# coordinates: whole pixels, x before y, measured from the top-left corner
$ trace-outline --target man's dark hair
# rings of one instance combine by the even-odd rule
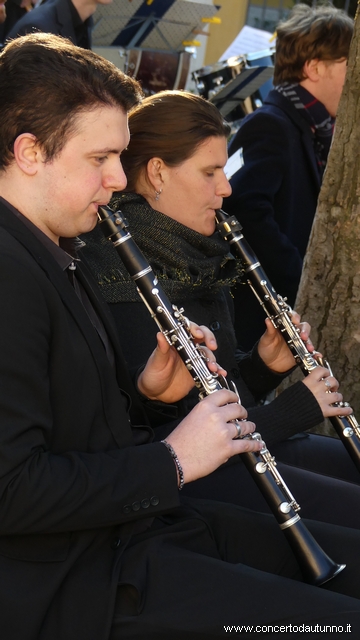
[[[13,146],[17,137],[23,133],[32,133],[43,149],[47,162],[59,154],[69,138],[76,132],[77,116],[81,113],[103,106],[117,106],[127,112],[142,99],[140,84],[120,71],[115,65],[91,51],[76,47],[68,40],[52,34],[37,33],[24,36],[13,40],[0,53],[0,111],[1,115],[0,136],[0,169],[7,167],[14,159]]]
[[[318,6],[314,8],[301,3],[294,7],[288,19],[280,23],[277,28],[277,33],[274,76],[274,86],[286,82],[301,82],[305,77],[303,71],[304,64],[308,61],[316,59],[324,61],[331,61],[348,58],[351,39],[353,32],[353,20],[342,11],[332,6]]]

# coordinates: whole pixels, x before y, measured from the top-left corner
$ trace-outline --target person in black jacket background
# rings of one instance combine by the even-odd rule
[[[240,167],[231,178],[232,194],[224,200],[224,210],[237,217],[243,227],[245,237],[251,245],[277,292],[288,299],[290,305],[294,304],[302,269],[302,265],[315,213],[318,196],[332,138],[335,118],[345,77],[348,54],[353,31],[353,20],[340,10],[333,7],[296,5],[290,17],[278,26],[277,33],[274,73],[274,89],[270,91],[262,106],[246,117],[229,145],[229,157],[241,149]],[[263,334],[264,314],[253,294],[245,287],[235,287],[234,292],[236,315],[236,330],[239,343],[246,350]],[[246,318],[242,311],[245,305],[247,309]]]
[[[96,10],[98,4],[109,4],[112,0],[48,0],[20,18],[6,34],[6,39],[9,40],[21,35],[38,31],[50,33],[63,36],[70,39],[74,44],[83,48],[91,49],[91,34],[93,26],[92,16]]]
[[[34,7],[33,3],[29,0],[7,0],[6,7],[6,18],[3,23],[0,27],[0,42],[4,43],[9,32],[18,20],[29,11],[31,11]],[[1,18],[0,21],[1,24]]]

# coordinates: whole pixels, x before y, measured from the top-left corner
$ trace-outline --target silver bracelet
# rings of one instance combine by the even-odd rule
[[[178,458],[172,446],[165,440],[161,440],[161,442],[165,445],[173,459],[175,463],[178,472],[179,478],[179,488],[178,486],[179,491],[183,488],[184,484],[184,475],[182,467]]]

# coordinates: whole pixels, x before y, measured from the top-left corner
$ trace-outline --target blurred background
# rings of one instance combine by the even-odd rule
[[[112,61],[120,68],[140,81],[146,94],[155,93],[163,89],[186,89],[197,93],[214,102],[228,121],[236,123],[259,106],[271,87],[272,70],[276,37],[276,24],[287,16],[294,4],[293,0],[182,0],[113,0],[111,4],[99,5],[94,16],[94,25],[92,36],[94,50]],[[353,17],[357,5],[356,0],[337,0],[333,4]]]

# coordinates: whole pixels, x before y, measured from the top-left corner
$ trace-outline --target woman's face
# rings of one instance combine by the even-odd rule
[[[166,167],[162,171],[163,185],[161,194],[157,202],[152,204],[157,210],[199,233],[206,236],[212,235],[215,230],[215,210],[221,208],[224,197],[231,195],[231,187],[224,173],[224,167],[227,161],[227,141],[225,137],[215,136],[207,139],[200,145],[193,156],[176,167]]]

